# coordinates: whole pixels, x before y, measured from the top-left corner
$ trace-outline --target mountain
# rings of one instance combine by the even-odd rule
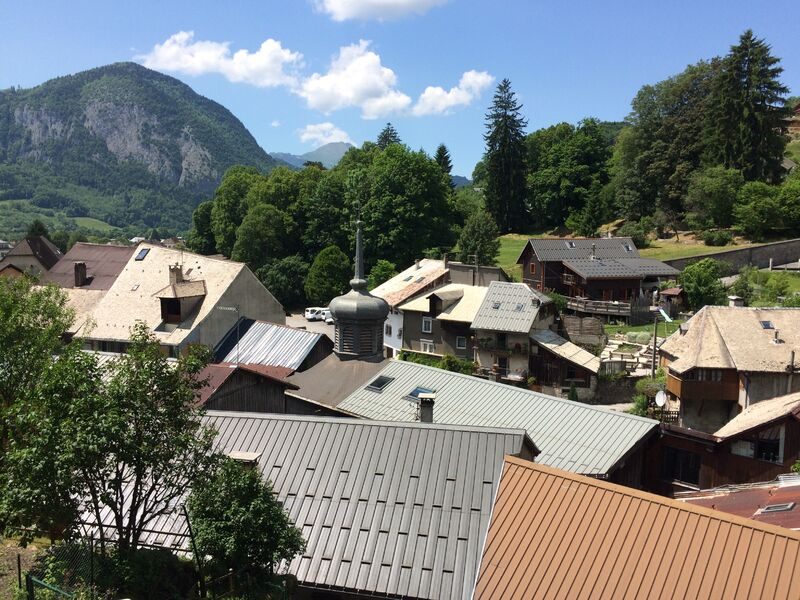
[[[451,179],[456,189],[462,187],[473,184],[471,180],[466,177],[458,175],[451,175]]]
[[[55,79],[30,89],[9,89],[0,92],[0,200],[18,200],[16,205],[65,219],[91,217],[117,227],[163,227],[182,230],[190,227],[192,211],[199,201],[212,195],[227,167],[242,163],[266,172],[279,164],[259,146],[241,122],[223,106],[203,97],[178,80],[133,63],[118,63]]]
[[[345,142],[332,142],[324,145],[314,150],[301,155],[296,155],[288,153],[272,152],[271,155],[276,158],[288,163],[295,167],[302,168],[306,162],[318,162],[322,163],[324,167],[329,168],[336,166],[340,160],[348,150],[354,147],[352,144]]]

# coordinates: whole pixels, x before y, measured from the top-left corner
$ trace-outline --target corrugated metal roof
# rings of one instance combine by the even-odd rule
[[[435,391],[434,422],[468,426],[509,427],[523,427],[541,452],[537,458],[539,462],[586,475],[607,475],[645,439],[657,431],[658,421],[554,397],[507,385],[409,362],[393,360],[378,374],[392,379],[379,393],[361,386],[338,405],[338,409],[369,418],[391,421],[414,421],[416,417],[416,401],[408,395],[414,388],[421,387]]]
[[[485,547],[474,597],[478,600],[499,599],[578,598],[597,599],[710,598],[719,599],[749,598],[794,599],[800,598],[800,533],[694,506],[620,486],[509,458],[506,462]]]
[[[639,258],[639,253],[631,238],[626,237],[608,238],[531,238],[523,251],[530,246],[540,261],[558,261],[571,259],[590,258],[593,244],[595,248],[595,257],[603,259],[614,258]]]
[[[243,319],[240,325],[238,351],[237,355],[236,339],[237,333],[235,325],[220,343],[218,353],[224,353],[219,362],[237,362],[290,368],[294,370],[298,369],[320,339],[323,334],[262,321]]]
[[[598,373],[601,363],[600,358],[549,330],[539,330],[531,333],[531,338],[548,350],[570,362],[582,367],[596,374]]]
[[[526,283],[512,283],[492,281],[489,286],[483,301],[476,314],[472,324],[473,329],[526,333],[530,331],[537,317],[541,304],[553,302],[550,298],[545,295],[530,288]]]
[[[208,411],[204,422],[218,431],[215,444],[218,451],[258,453],[258,467],[305,538],[308,548],[287,567],[302,585],[394,597],[444,599],[471,598],[505,454],[522,453],[526,438],[522,430],[447,427],[439,425],[382,423],[348,419]],[[188,548],[187,531],[179,510],[149,525],[143,544]]]

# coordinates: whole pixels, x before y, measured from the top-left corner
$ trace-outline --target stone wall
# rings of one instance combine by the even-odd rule
[[[798,261],[800,257],[800,239],[793,239],[768,244],[743,246],[715,253],[663,261],[667,264],[679,270],[683,270],[687,265],[694,263],[705,258],[710,258],[730,264],[734,272],[745,266],[751,265],[761,268],[768,268],[772,258],[774,266]]]

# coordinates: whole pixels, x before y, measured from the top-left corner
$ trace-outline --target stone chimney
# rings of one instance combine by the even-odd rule
[[[82,287],[88,283],[87,268],[85,262],[74,262],[74,287]]]
[[[184,281],[184,279],[181,264],[169,265],[169,280],[171,285],[173,285]]]
[[[728,299],[728,307],[744,307],[744,300],[742,297],[731,295],[727,297]]]
[[[422,393],[418,395],[419,401],[419,420],[423,423],[433,423],[433,412],[436,393]]]

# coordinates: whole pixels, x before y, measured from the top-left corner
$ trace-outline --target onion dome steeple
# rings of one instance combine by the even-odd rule
[[[389,311],[388,304],[382,299],[371,295],[367,290],[367,282],[364,277],[363,251],[361,221],[357,220],[355,268],[354,278],[350,281],[351,291],[332,300],[329,307],[335,323],[335,338],[334,351],[341,359],[381,359],[383,350],[383,331],[384,323]]]

